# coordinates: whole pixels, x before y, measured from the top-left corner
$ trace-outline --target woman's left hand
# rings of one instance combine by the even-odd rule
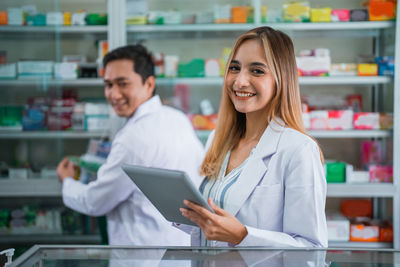
[[[214,240],[228,242],[237,245],[244,239],[247,234],[247,230],[245,226],[239,222],[236,218],[224,210],[219,207],[209,197],[208,202],[215,213],[211,212],[207,209],[190,201],[184,200],[184,204],[190,209],[182,208],[180,210],[182,215],[198,225],[202,230],[206,236],[207,240]]]

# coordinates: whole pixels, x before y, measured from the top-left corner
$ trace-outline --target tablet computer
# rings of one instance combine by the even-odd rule
[[[199,191],[194,185],[186,173],[182,171],[155,168],[124,164],[121,167],[125,173],[129,176],[136,185],[150,201],[167,220],[172,222],[197,226],[197,225],[182,215],[178,208],[186,207],[183,203],[184,199],[191,201],[200,205],[213,212],[208,204]]]

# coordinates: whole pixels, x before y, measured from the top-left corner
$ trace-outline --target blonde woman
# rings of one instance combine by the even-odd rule
[[[326,183],[322,162],[323,158],[317,143],[305,133],[302,118],[300,97],[296,65],[292,41],[286,34],[268,27],[261,27],[249,31],[238,38],[229,59],[225,76],[217,126],[207,142],[208,150],[201,167],[201,173],[206,177],[200,187],[200,191],[207,199],[215,214],[200,206],[188,201],[184,201],[189,209],[181,208],[181,213],[200,227],[190,229],[193,246],[261,246],[284,247],[327,247],[327,232],[325,215]]]

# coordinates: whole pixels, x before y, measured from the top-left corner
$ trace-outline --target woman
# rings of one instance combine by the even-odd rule
[[[317,143],[306,134],[303,126],[296,64],[292,42],[286,34],[268,27],[261,27],[249,31],[240,37],[235,44],[227,65],[217,127],[208,140],[208,151],[201,167],[201,174],[206,176],[200,187],[201,193],[206,197],[214,213],[189,201],[183,201],[189,209],[181,208],[182,215],[196,223],[200,228],[191,231],[193,245],[211,246],[327,247],[327,232],[325,215],[326,183],[322,162],[323,158]]]

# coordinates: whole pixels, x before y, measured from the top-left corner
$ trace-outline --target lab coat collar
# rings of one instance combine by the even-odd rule
[[[151,113],[153,113],[159,110],[162,106],[162,104],[159,96],[157,95],[156,95],[151,98],[139,106],[133,115],[128,121],[128,123],[135,122],[145,116]]]
[[[260,139],[253,153],[244,167],[236,183],[232,186],[231,195],[232,197],[225,203],[225,208],[231,215],[236,215],[262,178],[268,169],[267,165],[269,161],[265,159],[275,153],[277,149],[281,135],[285,126],[284,122],[280,119],[275,119],[278,121],[276,122],[272,120]]]

